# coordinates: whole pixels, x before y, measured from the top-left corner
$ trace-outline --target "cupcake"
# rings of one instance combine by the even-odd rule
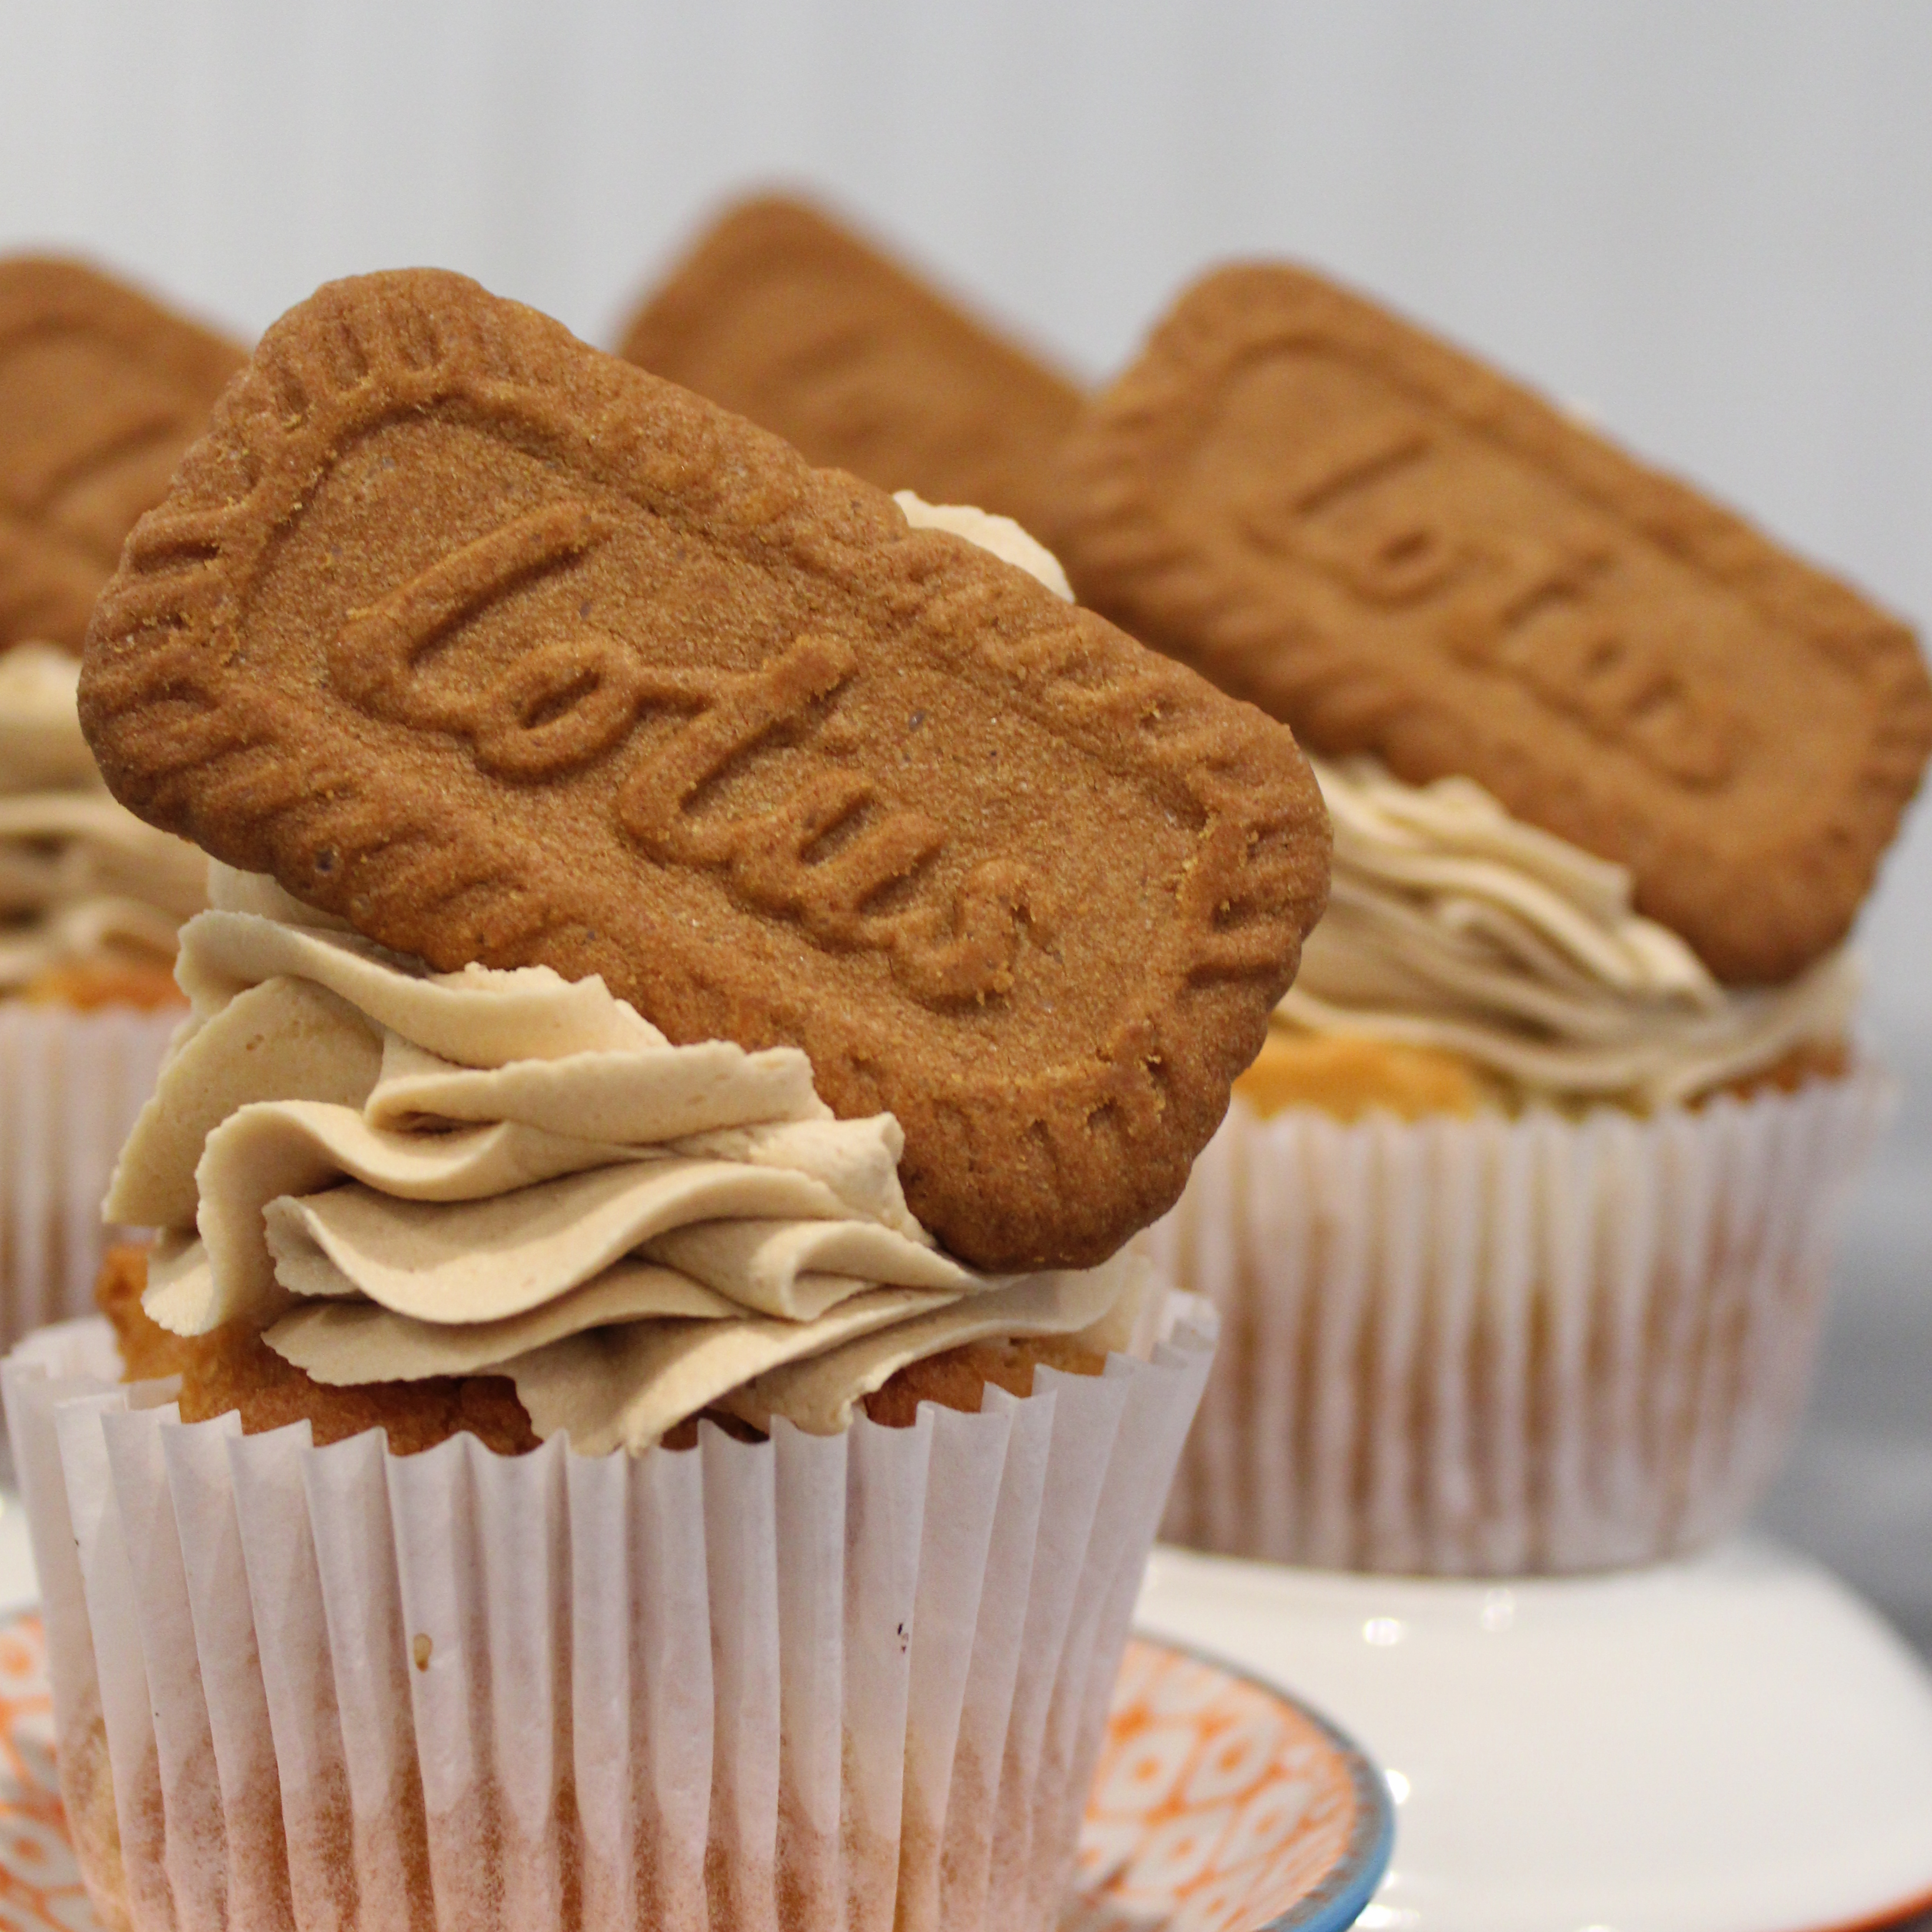
[[[457,278],[421,272],[333,285],[276,326],[129,553],[92,633],[81,710],[116,793],[209,851],[214,906],[184,927],[177,972],[191,1011],[116,1169],[106,1212],[162,1231],[103,1274],[107,1316],[32,1337],[4,1366],[8,1413],[46,1594],[62,1786],[94,1904],[108,1924],[1052,1925],[1142,1567],[1213,1352],[1212,1310],[1150,1286],[1129,1237],[1170,1203],[1292,971],[1325,878],[1327,822],[1287,734],[1136,646],[972,539],[1010,532],[892,501]],[[1046,814],[1051,847],[1012,843]]]
[[[178,926],[205,903],[205,860],[194,848],[137,820],[108,795],[87,751],[74,710],[78,659],[49,646],[25,644],[0,655],[0,1332],[10,1341],[44,1322],[85,1310],[103,1250],[99,1203],[119,1144],[147,1093],[182,1007],[172,973]]]
[[[1071,439],[1056,546],[1084,601],[1290,724],[1310,748],[1335,828],[1332,897],[1299,976],[1180,1204],[1146,1239],[1162,1271],[1220,1308],[1223,1347],[1164,1529],[1197,1547],[1305,1564],[1461,1575],[1571,1570],[1640,1562],[1694,1549],[1739,1524],[1768,1480],[1802,1403],[1826,1286],[1833,1218],[1888,1108],[1887,1083],[1853,1043],[1858,970],[1845,937],[1932,746],[1932,688],[1910,634],[1849,590],[1480,365],[1298,269],[1223,270],[1186,293]]]
[[[146,1095],[180,1006],[171,974],[176,926],[204,903],[200,855],[118,806],[104,788],[74,713],[79,651],[89,613],[136,515],[154,503],[242,352],[108,278],[76,263],[16,257],[0,260],[0,1340],[85,1307],[102,1252],[98,1206],[116,1151]]]
[[[1769,1479],[1803,1401],[1826,1288],[1833,1220],[1891,1105],[1888,1082],[1852,1045],[1856,965],[1840,947],[1782,987],[1725,988],[1673,933],[1631,910],[1627,873],[1511,817],[1469,779],[1407,786],[1363,756],[1314,762],[1336,828],[1330,909],[1180,1204],[1145,1238],[1162,1274],[1214,1299],[1228,1328],[1226,1378],[1191,1439],[1166,1533],[1197,1546],[1326,1567],[1492,1574],[1606,1567],[1694,1549],[1741,1522]]]

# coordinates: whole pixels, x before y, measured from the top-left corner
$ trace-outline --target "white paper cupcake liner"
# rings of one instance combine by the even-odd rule
[[[133,1932],[441,1927],[453,1932],[702,1927],[789,1931],[1051,1928],[1071,1874],[1076,1832],[1147,1550],[1212,1356],[1213,1311],[1174,1296],[1148,1360],[1116,1355],[1095,1378],[1042,1372],[1025,1401],[991,1388],[976,1416],[926,1406],[916,1426],[741,1443],[707,1426],[694,1452],[584,1459],[556,1442],[523,1458],[496,1457],[465,1436],[412,1458],[392,1458],[374,1433],[316,1449],[306,1425],[244,1437],[232,1418],[183,1425],[168,1383],[122,1386],[105,1324],[75,1322],[29,1340],[0,1371],[46,1604],[62,1780],[97,1911]]]
[[[1214,1303],[1223,1318],[1220,1355],[1162,1527],[1166,1538],[1212,1551],[1317,1567],[1458,1575],[1564,1571],[1630,1564],[1698,1547],[1740,1522],[1773,1474],[1808,1389],[1838,1208],[1891,1108],[1891,1083],[1863,1067],[1805,1088],[1639,1117],[1604,1108],[1574,1120],[1550,1112],[1404,1123],[1384,1114],[1346,1125],[1306,1107],[1259,1119],[1238,1098],[1173,1212],[1142,1238],[1160,1272]]]
[[[125,1007],[88,1012],[0,1000],[0,1346],[8,1346],[32,1329],[89,1310],[101,1256],[113,1235],[101,1225],[100,1207],[121,1147],[150,1092],[167,1045],[182,1016],[179,1008],[152,1014]]]

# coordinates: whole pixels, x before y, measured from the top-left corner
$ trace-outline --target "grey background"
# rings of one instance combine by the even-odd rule
[[[779,178],[817,186],[1090,377],[1117,366],[1176,287],[1209,261],[1246,252],[1304,256],[1390,300],[1598,416],[1634,448],[1702,483],[1920,622],[1932,604],[1932,8],[1909,0],[1339,0],[1330,5],[992,0],[934,5],[730,0],[676,6],[575,0],[350,0],[269,8],[254,0],[0,0],[0,248],[48,242],[94,253],[236,331],[254,332],[328,274],[416,262],[458,266],[603,340],[679,237],[734,187]],[[1872,968],[1869,1034],[1905,1082],[1903,1118],[1854,1210],[1812,1414],[1767,1520],[1857,1580],[1920,1643],[1932,1648],[1932,818],[1921,811],[1892,856],[1862,928]]]

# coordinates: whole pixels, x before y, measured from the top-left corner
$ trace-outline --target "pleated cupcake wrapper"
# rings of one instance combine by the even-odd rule
[[[182,1016],[179,1010],[152,1014],[125,1008],[86,1012],[0,1000],[0,1346],[7,1346],[32,1329],[88,1310],[103,1251],[111,1237],[100,1222],[100,1204],[122,1144],[150,1092],[167,1045]]]
[[[1892,1107],[1890,1082],[1863,1067],[1804,1089],[1636,1117],[1616,1111],[1342,1124],[1305,1107],[1261,1120],[1237,1100],[1172,1213],[1142,1238],[1160,1274],[1214,1302],[1223,1318],[1220,1354],[1162,1524],[1166,1538],[1210,1550],[1316,1567],[1464,1575],[1574,1570],[1634,1564],[1699,1547],[1742,1522],[1774,1472],[1808,1389],[1839,1205]]]
[[[95,1908],[109,1925],[148,1928],[380,1928],[544,1932],[546,1928],[1024,1928],[1054,1924],[1146,1552],[1213,1354],[1213,1311],[1170,1296],[1148,1360],[1114,1355],[1101,1378],[1041,1372],[1027,1400],[991,1388],[976,1416],[926,1406],[915,1426],[740,1442],[706,1425],[695,1451],[584,1459],[555,1442],[524,1458],[497,1458],[466,1436],[413,1458],[392,1458],[374,1433],[317,1449],[305,1425],[244,1437],[232,1419],[182,1424],[170,1383],[122,1386],[104,1324],[72,1322],[29,1340],[0,1371],[46,1605],[62,1784]]]

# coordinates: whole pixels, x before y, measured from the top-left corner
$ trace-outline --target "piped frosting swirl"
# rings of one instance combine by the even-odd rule
[[[1684,1100],[1772,1065],[1802,1043],[1842,1040],[1859,989],[1856,960],[1840,948],[1787,985],[1755,989],[1720,986],[1682,940],[1635,911],[1627,871],[1516,819],[1473,781],[1452,777],[1418,787],[1401,783],[1371,758],[1312,761],[1334,822],[1334,843],[1329,910],[1306,944],[1299,977],[1277,1011],[1282,1024],[1316,1033],[1358,1034],[1457,1054],[1530,1095],[1568,1101],[1625,1097],[1648,1107]]]
[[[902,1138],[891,1115],[838,1120],[815,1094],[806,1056],[788,1047],[749,1052],[727,1041],[676,1046],[596,980],[568,983],[546,968],[436,974],[310,915],[268,881],[212,868],[216,908],[184,927],[178,974],[193,1010],[122,1154],[105,1210],[112,1220],[160,1226],[145,1306],[164,1328],[198,1334],[238,1319],[264,1327],[269,1346],[323,1383],[351,1384],[487,1372],[511,1377],[540,1437],[566,1432],[581,1451],[646,1448],[688,1416],[718,1405],[762,1424],[776,1414],[820,1432],[843,1427],[855,1402],[909,1362],[980,1337],[1087,1331],[1116,1342],[1130,1316],[1136,1264],[1009,1279],[978,1275],[938,1250],[907,1208],[896,1171]]]

